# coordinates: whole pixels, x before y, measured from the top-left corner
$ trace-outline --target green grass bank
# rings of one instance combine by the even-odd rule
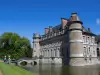
[[[6,64],[2,62],[0,62],[0,70],[2,71],[3,75],[36,75],[26,70],[16,66],[14,66],[10,64]]]

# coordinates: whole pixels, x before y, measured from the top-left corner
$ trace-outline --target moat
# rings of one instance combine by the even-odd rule
[[[63,67],[59,65],[56,66],[52,65],[42,65],[38,66],[35,66],[31,67],[33,66],[23,67],[26,69],[36,74],[37,75],[100,75],[100,65],[91,66],[79,67],[75,67],[63,66]]]

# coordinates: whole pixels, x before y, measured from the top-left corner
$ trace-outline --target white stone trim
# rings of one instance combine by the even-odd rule
[[[71,54],[70,57],[84,57],[83,54]]]
[[[83,40],[70,40],[70,42],[82,42],[83,44]]]
[[[73,32],[83,32],[78,30],[72,30],[74,31],[70,31]]]

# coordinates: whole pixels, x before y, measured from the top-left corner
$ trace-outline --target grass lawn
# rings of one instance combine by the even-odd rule
[[[3,75],[36,75],[24,69],[20,68],[19,67],[8,64],[6,64],[2,62],[0,62],[0,70],[2,71]]]

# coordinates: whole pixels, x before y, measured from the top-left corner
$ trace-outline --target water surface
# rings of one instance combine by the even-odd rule
[[[30,66],[24,67],[26,69],[36,74],[37,75],[100,75],[100,65],[91,66],[79,67],[73,67],[65,66],[55,65],[57,66],[51,65],[41,65],[39,66],[32,66],[34,67]]]

